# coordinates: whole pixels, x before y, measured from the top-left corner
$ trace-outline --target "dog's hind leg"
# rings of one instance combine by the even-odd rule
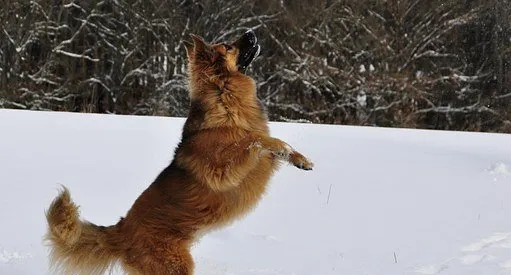
[[[123,267],[127,274],[132,275],[193,275],[194,269],[194,263],[188,248],[182,247],[181,248],[167,249],[156,249],[149,254],[137,257],[128,262],[123,262]]]

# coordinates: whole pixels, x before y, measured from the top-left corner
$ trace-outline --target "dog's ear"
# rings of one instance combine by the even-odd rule
[[[195,34],[190,34],[191,39],[192,38],[195,50],[202,50],[206,48],[207,48],[207,46],[203,38],[202,37]]]
[[[193,43],[193,47],[187,47],[187,51],[189,59],[192,55],[194,60],[202,60],[206,61],[211,62],[214,56],[214,52],[210,45],[206,43],[204,39],[200,36],[194,34],[190,34],[191,39],[192,37]]]

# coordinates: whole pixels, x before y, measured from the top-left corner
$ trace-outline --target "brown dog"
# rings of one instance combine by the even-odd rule
[[[167,274],[184,275],[193,274],[194,264],[190,251],[191,244],[209,230],[223,226],[248,213],[260,199],[272,174],[276,171],[280,160],[286,161],[304,170],[312,169],[313,164],[285,142],[269,136],[268,121],[257,98],[255,81],[244,74],[246,68],[258,54],[260,49],[255,35],[251,30],[233,43],[208,44],[201,38],[192,34],[193,44],[187,47],[191,106],[182,134],[182,139],[175,151],[174,159],[139,197],[125,217],[116,224],[108,227],[100,226],[79,219],[77,206],[73,203],[66,187],[51,204],[46,214],[49,228],[46,238],[51,244],[51,264],[59,271],[69,274],[102,274],[119,263],[127,274],[163,275]]]

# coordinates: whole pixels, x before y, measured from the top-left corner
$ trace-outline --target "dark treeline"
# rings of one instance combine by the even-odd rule
[[[186,73],[186,56],[183,40],[189,40],[189,33],[196,33],[213,42],[233,39],[250,27],[255,30],[262,44],[262,55],[254,62],[248,73],[257,79],[259,96],[268,108],[270,119],[278,121],[306,121],[316,123],[366,125],[476,131],[511,132],[511,5],[508,0],[313,0],[294,1],[260,0],[256,1],[196,0],[171,1],[157,0],[44,0],[26,1],[5,0],[0,12],[0,107],[25,109],[146,115],[185,116],[188,108]]]

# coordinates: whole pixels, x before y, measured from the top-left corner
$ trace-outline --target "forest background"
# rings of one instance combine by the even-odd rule
[[[188,105],[186,56],[184,40],[190,41],[189,33],[195,33],[212,42],[231,40],[250,28],[256,32],[263,50],[247,72],[257,80],[259,97],[267,108],[270,120],[277,121],[471,131],[511,133],[511,4],[509,0],[306,0],[300,1],[254,0],[231,1],[223,0],[186,0],[180,1],[146,0],[131,1],[125,0],[4,0],[0,12],[0,108],[182,117],[187,115]]]

